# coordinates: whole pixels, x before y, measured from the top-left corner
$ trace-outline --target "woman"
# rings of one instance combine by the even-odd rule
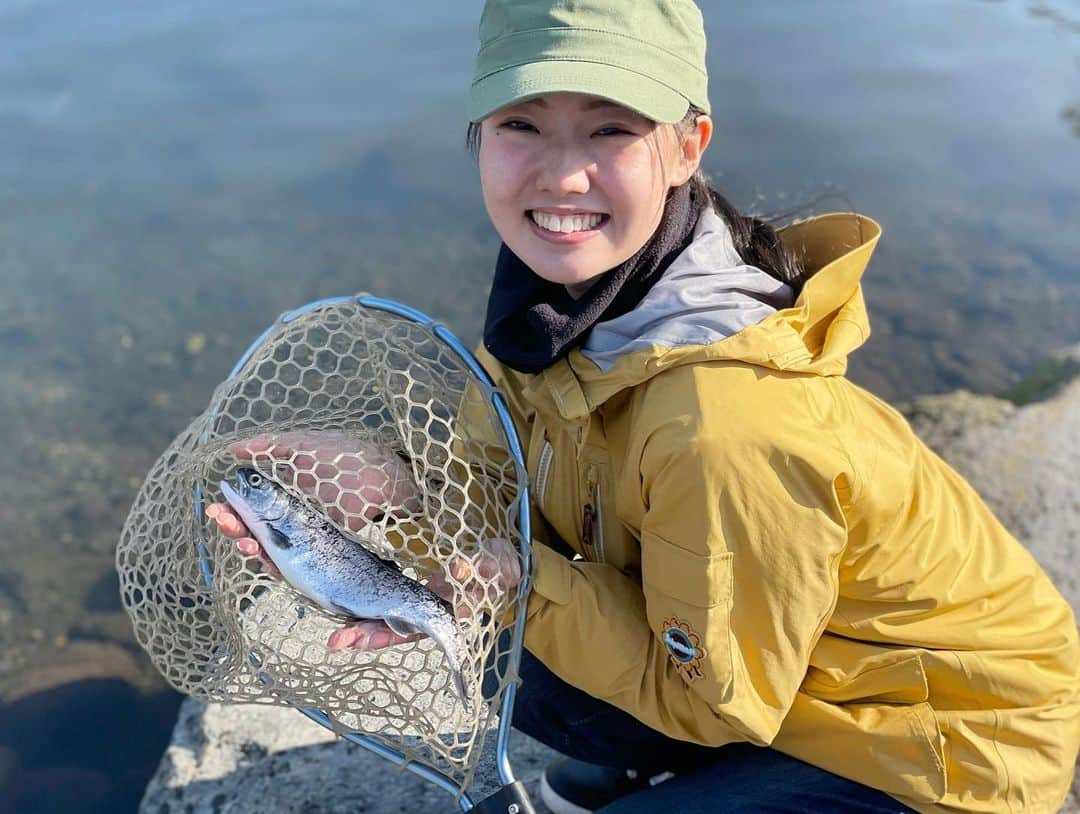
[[[1002,527],[967,483],[921,443],[896,411],[844,378],[847,357],[870,332],[859,281],[882,231],[872,219],[848,213],[819,216],[778,231],[740,215],[702,180],[698,166],[712,136],[701,12],[685,0],[607,0],[488,0],[480,24],[481,46],[470,96],[470,143],[477,148],[485,207],[502,240],[479,356],[506,395],[528,454],[538,533],[515,725],[571,756],[545,772],[544,798],[555,812],[728,811],[1057,811],[1067,791],[1080,737],[1080,650],[1072,611],[1031,557]],[[331,646],[373,648],[402,640],[375,622],[335,633]],[[218,521],[250,554],[258,551],[234,516],[219,509]],[[506,582],[516,581],[512,557],[500,559]]]

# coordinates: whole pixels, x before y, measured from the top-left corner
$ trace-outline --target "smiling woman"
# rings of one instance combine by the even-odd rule
[[[486,210],[503,238],[484,338],[488,348],[514,361],[519,370],[537,372],[567,351],[594,323],[615,318],[634,307],[690,241],[689,231],[707,207],[724,220],[737,259],[789,286],[797,295],[807,275],[795,253],[782,242],[767,218],[745,215],[708,182],[699,164],[712,136],[712,121],[705,110],[690,102],[680,120],[661,123],[603,96],[571,92],[531,95],[468,127],[465,146],[478,160]],[[522,332],[537,315],[527,310],[550,301],[554,312],[541,316],[549,346],[536,352]]]
[[[488,349],[512,361],[519,370],[537,372],[567,352],[594,323],[616,318],[635,307],[692,239],[691,232],[705,209],[712,208],[725,222],[737,259],[798,291],[805,276],[799,262],[766,221],[742,214],[704,179],[699,163],[712,135],[712,120],[704,110],[690,103],[679,120],[662,123],[602,96],[571,91],[528,96],[469,126],[465,144],[477,157],[487,213],[504,239],[488,309],[485,343]],[[541,349],[534,340],[538,332],[546,337]]]
[[[1080,734],[1080,653],[1072,611],[1040,568],[996,520],[974,490],[923,445],[894,409],[844,378],[849,354],[865,342],[870,330],[860,279],[883,232],[875,220],[849,211],[826,214],[777,229],[737,213],[699,174],[712,135],[701,14],[690,0],[635,0],[633,16],[616,0],[487,0],[482,17],[466,144],[476,152],[485,208],[502,241],[490,292],[480,358],[511,403],[537,491],[532,581],[515,726],[568,755],[544,773],[543,798],[555,814],[681,812],[782,810],[848,812],[1056,811],[1066,792]]]
[[[726,221],[736,250],[744,260],[799,290],[805,275],[794,253],[783,245],[766,217],[743,215],[721,192],[709,184],[699,164],[712,136],[712,118],[692,103],[682,120],[663,125],[606,98],[574,93],[554,93],[511,106],[486,122],[469,122],[465,147],[477,158],[483,178],[491,174],[493,183],[483,185],[485,204],[490,217],[502,220],[501,195],[514,195],[509,178],[518,177],[516,163],[533,158],[544,167],[537,180],[540,185],[555,185],[571,193],[582,187],[598,198],[604,194],[605,182],[627,184],[636,217],[635,241],[629,238],[627,223],[616,224],[617,235],[605,234],[602,246],[592,246],[591,262],[580,255],[568,258],[566,253],[549,258],[550,266],[537,259],[536,272],[546,279],[564,284],[572,297],[579,298],[601,275],[631,257],[628,246],[655,240],[666,196],[672,188],[688,181],[695,199],[709,200]],[[518,229],[555,245],[576,245],[607,229],[613,213],[579,202],[575,194],[573,204],[546,206],[539,204],[525,210],[526,219],[538,228]],[[558,148],[559,130],[584,129],[582,133],[566,135],[581,142],[576,168],[573,159],[549,154]],[[516,133],[548,138],[530,147],[512,139],[504,139],[489,151],[480,150],[487,132],[489,144],[498,136]],[[587,115],[573,124],[564,114],[578,110]],[[529,194],[529,200],[545,197],[538,188]],[[573,221],[574,216],[594,216],[589,222]],[[551,121],[542,133],[539,125],[545,117]],[[498,180],[503,173],[512,173],[503,185]],[[517,254],[516,241],[506,244]],[[667,168],[673,166],[677,169],[669,177]],[[548,199],[558,192],[546,189]],[[553,182],[551,173],[564,175]],[[575,169],[566,172],[566,160]],[[599,273],[589,267],[603,266]]]
[[[0,3],[1,140],[0,163],[0,441],[11,463],[0,475],[6,514],[0,591],[0,802],[23,814],[133,811],[173,729],[163,679],[139,653],[117,591],[112,547],[147,467],[272,317],[316,297],[370,290],[436,315],[462,337],[478,338],[500,241],[482,205],[474,162],[461,144],[481,2],[344,3],[339,0],[237,0],[234,4],[84,1]],[[726,196],[746,212],[798,209],[801,216],[836,208],[868,213],[886,229],[863,282],[875,335],[848,359],[850,380],[896,402],[961,388],[988,397],[937,401],[919,417],[942,432],[970,420],[973,408],[1001,416],[1007,406],[990,401],[1061,344],[1080,342],[1079,142],[1059,110],[1080,105],[1078,4],[1061,0],[957,3],[953,0],[798,3],[762,0],[750,3],[704,2],[714,134],[701,165]],[[1035,446],[1008,439],[1006,422],[996,443],[953,444],[950,462],[991,493],[1000,484],[1002,518],[1027,544],[1080,609],[1068,471],[1053,461],[1080,433]],[[288,782],[251,783],[268,761],[219,779],[217,751],[210,750],[184,801],[206,811],[223,784],[234,782],[251,806],[256,784],[268,794],[262,810],[282,809],[285,785],[302,805],[334,807],[334,793],[296,763]],[[549,502],[568,500],[563,468],[539,435],[533,453]],[[604,549],[614,550],[610,485],[599,470]],[[749,259],[737,222],[723,215],[739,254],[768,274],[774,265]],[[163,785],[151,811],[176,803],[178,777]],[[111,695],[119,681],[140,688],[132,705]],[[83,741],[72,740],[75,715],[88,722]],[[58,685],[106,675],[118,681]],[[409,805],[387,799],[370,810]],[[1080,813],[1080,781],[1070,811]],[[1047,497],[1056,478],[1061,501]]]
[[[668,190],[683,185],[697,169],[712,132],[711,118],[702,114],[690,130],[679,135],[672,126],[664,127],[627,108],[583,93],[554,93],[509,106],[482,121],[479,166],[486,210],[507,246],[536,273],[547,280],[583,290],[600,275],[626,261],[639,250],[659,226]]]

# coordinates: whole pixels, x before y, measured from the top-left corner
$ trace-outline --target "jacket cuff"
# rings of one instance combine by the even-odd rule
[[[570,561],[546,545],[534,541],[532,547],[532,585],[528,603],[527,618],[530,618],[549,601],[559,605],[568,605],[571,599],[571,569]]]

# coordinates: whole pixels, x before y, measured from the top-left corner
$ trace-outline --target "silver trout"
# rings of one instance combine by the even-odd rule
[[[330,612],[354,619],[381,619],[398,635],[426,634],[435,641],[446,655],[457,695],[467,704],[462,668],[466,648],[450,604],[418,582],[404,575],[393,562],[382,559],[343,535],[330,521],[282,488],[279,484],[248,467],[238,468],[233,481],[220,481],[222,493],[287,581],[294,588]]]

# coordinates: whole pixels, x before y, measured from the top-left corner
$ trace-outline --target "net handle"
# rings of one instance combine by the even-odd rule
[[[276,328],[322,306],[350,302],[361,306],[395,314],[427,328],[447,346],[467,366],[474,377],[483,384],[497,415],[515,465],[515,473],[521,488],[518,503],[518,524],[521,537],[520,550],[523,576],[519,584],[516,614],[508,663],[510,674],[518,677],[523,643],[527,600],[531,585],[531,532],[527,470],[520,442],[504,397],[478,360],[450,329],[418,310],[397,301],[362,293],[320,299],[283,313],[252,342],[233,367],[225,381],[229,382],[239,374],[256,350]],[[428,766],[411,761],[402,753],[367,735],[357,732],[347,732],[340,736],[441,787],[456,797],[463,811],[470,811],[475,806],[469,795],[448,776]],[[516,781],[508,756],[510,726],[517,685],[517,681],[511,681],[506,688],[500,710],[496,746],[497,771],[503,784],[508,787]],[[212,586],[212,566],[206,546],[199,544],[200,567],[205,585]],[[314,721],[333,731],[333,724],[325,713],[313,708],[302,708],[301,712]],[[199,528],[205,524],[201,487],[196,483],[194,507]],[[211,420],[216,417],[223,402],[220,398],[210,409]],[[200,440],[201,445],[208,442],[208,428]]]
[[[427,327],[450,347],[468,366],[475,377],[485,385],[505,435],[515,463],[515,473],[521,488],[519,497],[518,522],[521,539],[522,580],[519,584],[516,614],[509,657],[510,674],[518,676],[526,617],[526,606],[531,584],[531,532],[527,470],[518,436],[503,395],[495,386],[489,375],[472,353],[448,328],[419,311],[392,300],[365,295],[357,295],[356,302],[361,305],[391,312],[412,320]],[[508,756],[510,725],[517,686],[517,682],[510,682],[506,688],[501,709],[496,748],[497,769],[503,785],[511,785],[516,781]]]

